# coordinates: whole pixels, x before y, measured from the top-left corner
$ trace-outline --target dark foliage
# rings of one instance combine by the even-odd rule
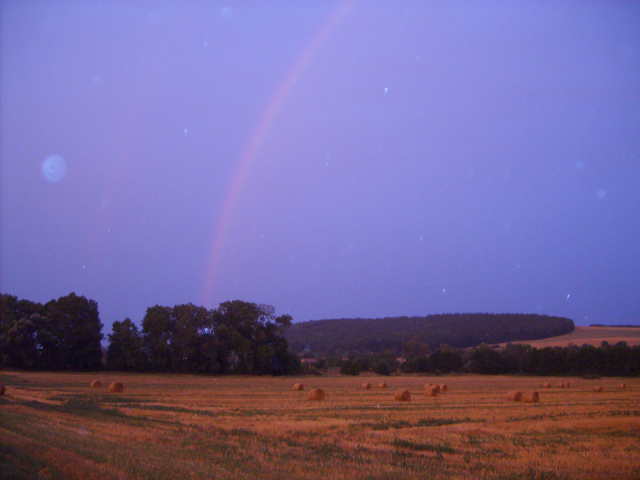
[[[71,294],[50,301],[45,305],[19,299],[10,295],[0,295],[0,361],[3,365],[21,368],[32,368],[58,370],[66,369],[73,370],[93,370],[101,368],[101,355],[102,325],[99,319],[97,303],[84,297]]]
[[[340,373],[343,375],[353,375],[355,376],[360,374],[361,370],[359,364],[355,361],[348,360],[343,362],[340,368]]]
[[[273,307],[237,300],[222,303],[217,309],[210,310],[190,304],[169,307],[156,305],[148,309],[142,323],[142,331],[129,319],[114,323],[107,352],[106,367],[113,370],[207,373],[286,374],[298,372],[301,368],[299,358],[289,352],[284,330],[291,325],[291,317],[287,315],[275,316]],[[28,369],[68,370],[96,370],[101,368],[101,329],[96,302],[72,293],[43,305],[5,295],[0,295],[0,365]]]
[[[107,352],[107,368],[111,370],[132,371],[144,370],[146,366],[146,359],[142,347],[142,338],[137,326],[128,318],[121,322],[115,321],[112,327],[112,332],[109,336],[109,346]]]
[[[392,317],[373,319],[341,319],[312,321],[295,324],[285,334],[293,351],[299,352],[306,348],[320,354],[342,354],[352,352],[369,353],[390,350],[400,354],[405,349],[409,354],[435,348],[444,343],[457,347],[468,347],[484,343],[498,343],[511,341],[544,338],[568,333],[574,330],[574,322],[567,318],[530,314],[442,314],[423,317]]]
[[[439,350],[430,355],[412,357],[400,367],[405,373],[418,372],[432,373],[447,372],[465,372],[485,374],[496,374],[500,373],[546,375],[578,375],[635,376],[640,375],[640,346],[629,347],[624,341],[612,346],[604,342],[599,348],[591,345],[560,347],[550,347],[539,349],[526,345],[510,344],[501,349],[494,349],[484,345],[466,350],[449,349],[445,351]]]

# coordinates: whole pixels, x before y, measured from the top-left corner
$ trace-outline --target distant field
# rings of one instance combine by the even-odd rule
[[[614,344],[621,341],[624,341],[631,346],[640,344],[640,328],[626,327],[593,327],[577,326],[573,332],[564,335],[537,340],[523,341],[517,341],[511,343],[528,344],[538,348],[554,346],[566,346],[570,344],[580,345],[587,344],[596,346],[600,346],[602,341],[606,341],[610,344]]]
[[[515,403],[505,400],[507,390],[529,391],[547,379],[531,377],[484,376],[416,377],[385,377],[391,389],[360,390],[361,381],[381,381],[381,378],[333,377],[293,378],[249,377],[204,377],[185,375],[140,375],[0,372],[0,382],[7,384],[7,394],[0,398],[0,478],[118,479],[356,479],[369,480],[412,479],[631,479],[640,477],[640,379],[625,380],[610,378],[599,380],[572,379],[571,389],[541,389],[540,404]],[[326,401],[307,402],[306,393],[289,390],[294,381],[326,390]],[[114,394],[87,387],[93,377],[107,383],[118,378],[127,384],[124,393]],[[425,382],[447,383],[451,391],[437,397],[425,397],[422,392]],[[392,395],[397,388],[409,389],[414,398],[410,403],[395,402]],[[604,393],[592,392],[594,385],[604,385]],[[617,385],[624,380],[631,388],[622,391]],[[555,385],[564,379],[551,379]]]

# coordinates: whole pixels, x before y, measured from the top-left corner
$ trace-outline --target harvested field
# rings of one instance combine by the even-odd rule
[[[94,374],[2,372],[0,382],[8,387],[5,395],[0,398],[0,471],[5,478],[114,479],[314,479],[318,478],[375,480],[406,479],[631,479],[640,477],[640,393],[640,379],[601,378],[595,382],[573,377],[569,388],[542,389],[538,403],[512,402],[506,397],[509,391],[531,392],[539,388],[541,378],[496,376],[446,376],[450,390],[445,396],[425,397],[424,385],[439,379],[421,376],[391,377],[387,380],[394,389],[410,391],[412,402],[396,402],[388,390],[362,388],[357,377],[274,378],[270,377],[209,377],[185,375],[100,374],[104,386],[119,380],[127,386],[123,393],[112,393],[89,387]],[[307,402],[305,392],[290,390],[295,381],[328,394],[323,402]],[[595,385],[605,387],[602,393],[592,392]]]
[[[536,340],[525,340],[512,342],[518,344],[527,344],[537,348],[575,345],[579,346],[587,344],[599,347],[604,340],[611,345],[621,342],[626,342],[629,346],[640,345],[640,328],[626,327],[598,327],[576,326],[574,331],[568,334]],[[502,346],[507,345],[504,342]]]

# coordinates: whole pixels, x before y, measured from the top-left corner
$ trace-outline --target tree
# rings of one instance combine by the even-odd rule
[[[107,352],[107,368],[111,370],[134,371],[139,371],[145,368],[145,359],[143,349],[142,338],[137,326],[128,318],[121,322],[115,321],[112,327],[112,332],[109,336],[109,346]]]
[[[160,371],[169,371],[171,368],[171,346],[173,334],[173,322],[171,308],[157,305],[147,309],[142,325],[143,335],[143,350],[148,361],[148,365],[151,370]]]
[[[279,374],[286,373],[291,368],[295,368],[298,363],[288,351],[288,346],[284,336],[284,330],[290,325],[292,320],[289,315],[276,316],[273,307],[238,300],[222,302],[213,314],[213,325],[215,334],[218,338],[221,355],[220,359],[225,369],[238,373],[271,374]]]
[[[482,344],[472,350],[464,368],[473,373],[495,374],[504,372],[504,367],[500,353],[494,350],[485,344]]]
[[[343,375],[351,375],[356,376],[360,374],[360,369],[357,361],[351,360],[345,360],[340,368],[340,373]]]
[[[203,351],[207,346],[203,341],[205,335],[213,331],[212,315],[205,307],[198,307],[192,304],[175,305],[171,310],[171,323],[173,327],[171,343],[171,366],[174,371],[184,372],[197,371],[208,355]]]
[[[41,317],[43,305],[25,300],[19,300],[14,296],[2,294],[0,298],[0,366],[4,365],[19,368],[32,368],[37,365],[38,353],[36,339],[37,325]]]
[[[41,351],[41,366],[45,368],[81,370],[93,370],[100,369],[102,365],[102,353],[100,343],[103,337],[101,332],[102,326],[99,317],[97,303],[82,296],[78,296],[73,292],[68,295],[49,302],[44,306],[44,315],[41,319],[37,335],[38,347]]]
[[[373,365],[373,371],[381,375],[390,375],[394,370],[394,365],[390,361],[383,359],[377,359]]]
[[[445,349],[441,349],[433,353],[429,358],[430,367],[432,371],[446,372],[444,373],[458,370],[463,366],[462,356],[452,349],[447,348]]]

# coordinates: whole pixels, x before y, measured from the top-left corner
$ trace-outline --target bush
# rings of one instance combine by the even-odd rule
[[[345,361],[340,368],[340,373],[343,375],[351,375],[356,376],[360,374],[360,369],[356,361]]]
[[[374,364],[373,369],[373,371],[381,375],[390,375],[394,370],[393,366],[388,362],[384,361],[378,361]]]

